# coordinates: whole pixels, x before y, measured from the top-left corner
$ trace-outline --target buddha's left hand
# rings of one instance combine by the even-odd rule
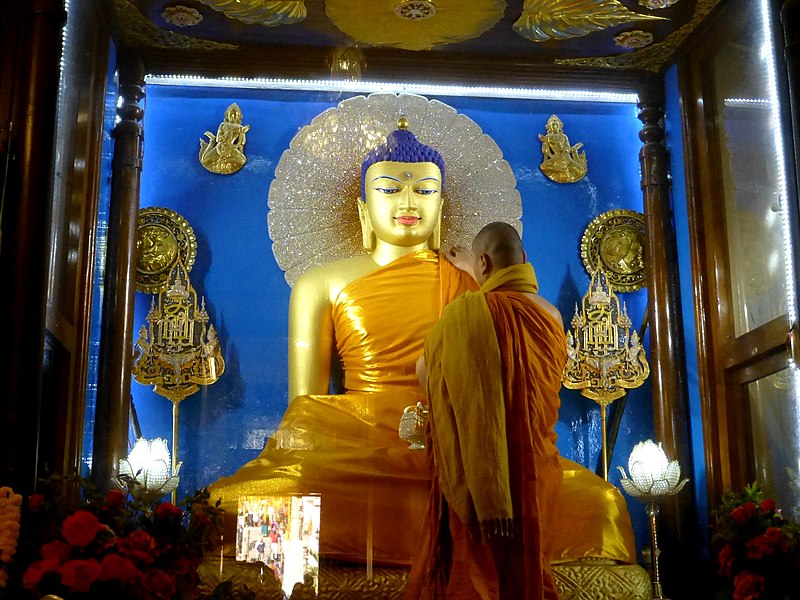
[[[457,268],[465,272],[475,279],[475,276],[473,268],[473,255],[471,249],[460,246],[455,246],[450,248],[450,250],[443,255]]]

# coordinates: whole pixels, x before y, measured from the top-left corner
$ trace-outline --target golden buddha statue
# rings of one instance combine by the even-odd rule
[[[399,128],[388,136],[386,143],[369,153],[361,168],[361,197],[357,201],[364,247],[369,253],[310,268],[295,282],[289,302],[289,405],[279,427],[259,457],[209,487],[213,499],[221,496],[224,509],[235,517],[240,497],[321,493],[320,550],[321,557],[379,565],[408,565],[411,561],[430,488],[430,475],[424,452],[410,449],[397,433],[404,407],[426,401],[415,372],[417,358],[422,354],[424,337],[447,303],[469,289],[477,289],[477,282],[438,253],[445,165],[439,152],[419,142],[402,119]],[[579,465],[564,460],[565,493],[570,494],[564,517],[559,522],[557,557],[567,559],[602,557],[635,562],[631,524],[620,492]],[[330,394],[331,378],[337,363],[341,366],[343,393]]]

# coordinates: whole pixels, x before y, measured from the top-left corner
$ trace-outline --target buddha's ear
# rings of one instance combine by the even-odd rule
[[[365,250],[370,251],[374,250],[374,237],[367,206],[365,201],[360,198],[357,198],[357,203],[362,235],[362,244]]]
[[[441,207],[437,218],[437,222],[432,233],[428,243],[431,250],[438,251],[441,246],[441,234],[442,212],[442,207]]]

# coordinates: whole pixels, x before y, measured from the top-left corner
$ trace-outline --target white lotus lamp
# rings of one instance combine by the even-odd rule
[[[179,484],[179,478],[178,474],[182,463],[177,463],[174,473],[172,469],[170,455],[166,440],[159,438],[148,440],[144,438],[139,438],[126,459],[120,459],[119,464],[118,484],[125,489],[136,499],[146,503],[173,492]]]
[[[622,476],[621,481],[622,488],[630,495],[646,503],[646,511],[649,518],[651,538],[651,551],[653,595],[654,600],[663,599],[658,569],[658,551],[656,527],[656,517],[659,511],[658,502],[660,498],[674,495],[681,491],[689,479],[680,480],[680,467],[677,460],[669,461],[660,443],[657,444],[650,439],[635,445],[630,455],[628,463],[629,478],[622,467],[617,467]]]

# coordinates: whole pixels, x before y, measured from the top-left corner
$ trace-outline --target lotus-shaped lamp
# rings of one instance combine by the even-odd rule
[[[623,489],[630,495],[645,501],[650,501],[659,497],[674,495],[682,490],[689,479],[680,480],[680,467],[677,460],[669,461],[660,443],[657,444],[650,439],[635,445],[630,455],[628,463],[629,478],[622,467],[617,467],[622,476],[621,483]]]
[[[127,458],[119,460],[119,474],[117,478],[118,485],[129,492],[136,499],[146,503],[152,502],[158,498],[171,493],[177,488],[179,481],[178,473],[180,469],[181,463],[177,464],[174,474],[172,472],[170,456],[166,440],[159,438],[148,440],[144,438],[139,438]]]

